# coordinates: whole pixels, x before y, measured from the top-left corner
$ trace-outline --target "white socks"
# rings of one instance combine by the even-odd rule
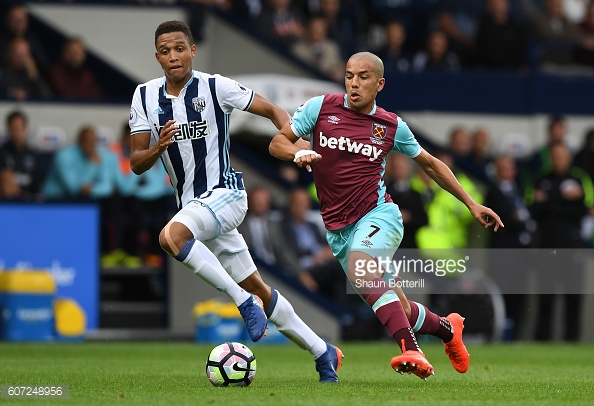
[[[299,317],[295,312],[291,304],[277,291],[272,289],[273,299],[271,302],[273,309],[269,308],[267,312],[269,320],[275,324],[278,330],[301,348],[309,351],[315,360],[327,351],[326,343],[307,326]],[[276,304],[273,296],[277,295]]]
[[[241,305],[244,302],[250,297],[250,293],[241,288],[230,276],[221,265],[215,255],[201,242],[194,239],[189,239],[180,252],[175,258],[184,264],[205,281],[218,290],[226,293],[237,306]]]

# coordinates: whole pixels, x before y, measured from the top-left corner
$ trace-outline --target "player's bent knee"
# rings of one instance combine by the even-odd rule
[[[193,238],[191,231],[183,224],[176,222],[169,222],[162,230],[159,235],[159,242],[163,250],[172,256],[176,256],[187,241],[191,238]]]

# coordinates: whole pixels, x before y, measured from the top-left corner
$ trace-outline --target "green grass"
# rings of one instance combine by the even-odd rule
[[[258,370],[253,384],[246,388],[215,388],[207,380],[204,369],[206,357],[212,347],[187,343],[113,343],[47,344],[0,344],[0,384],[19,384],[70,385],[69,399],[23,400],[0,399],[0,404],[104,405],[108,404],[161,405],[324,405],[426,405],[573,404],[594,405],[594,345],[537,345],[531,344],[470,346],[471,366],[467,374],[459,374],[451,367],[441,345],[425,344],[423,349],[436,370],[436,376],[423,381],[412,375],[399,375],[390,369],[389,360],[397,352],[395,346],[386,343],[344,344],[340,347],[347,356],[340,371],[341,382],[337,384],[319,384],[313,362],[308,353],[293,346],[270,347],[251,345],[258,361]]]

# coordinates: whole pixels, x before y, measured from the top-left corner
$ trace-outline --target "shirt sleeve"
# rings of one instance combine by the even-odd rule
[[[398,124],[396,133],[394,141],[394,147],[391,149],[403,153],[411,158],[415,158],[420,154],[422,149],[407,124],[399,117],[397,118]]]
[[[144,97],[145,102],[143,104],[143,95],[146,90],[146,85],[141,85],[136,88],[133,96],[131,108],[129,118],[129,124],[131,131],[131,135],[138,133],[150,133],[151,129],[147,116],[145,107],[146,103],[146,97]]]
[[[219,104],[223,111],[228,114],[234,109],[247,110],[251,105],[255,96],[255,92],[251,89],[246,87],[234,80],[217,74],[218,75],[214,75],[216,92]]]
[[[291,128],[294,134],[300,137],[305,137],[311,134],[315,127],[321,109],[324,96],[317,96],[308,100],[298,107],[292,117],[290,122]]]

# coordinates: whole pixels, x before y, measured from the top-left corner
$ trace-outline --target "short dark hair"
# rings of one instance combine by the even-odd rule
[[[188,25],[181,21],[167,21],[160,24],[157,28],[155,32],[155,47],[157,47],[157,40],[159,36],[165,34],[175,32],[182,32],[186,37],[190,45],[193,45],[194,43],[191,31]]]
[[[8,114],[6,120],[6,126],[8,127],[12,121],[16,118],[22,118],[24,121],[26,125],[28,122],[27,116],[23,112],[19,110],[15,110]]]
[[[559,123],[563,123],[565,122],[565,118],[563,115],[559,114],[554,114],[549,117],[548,128],[549,130],[555,125]]]

